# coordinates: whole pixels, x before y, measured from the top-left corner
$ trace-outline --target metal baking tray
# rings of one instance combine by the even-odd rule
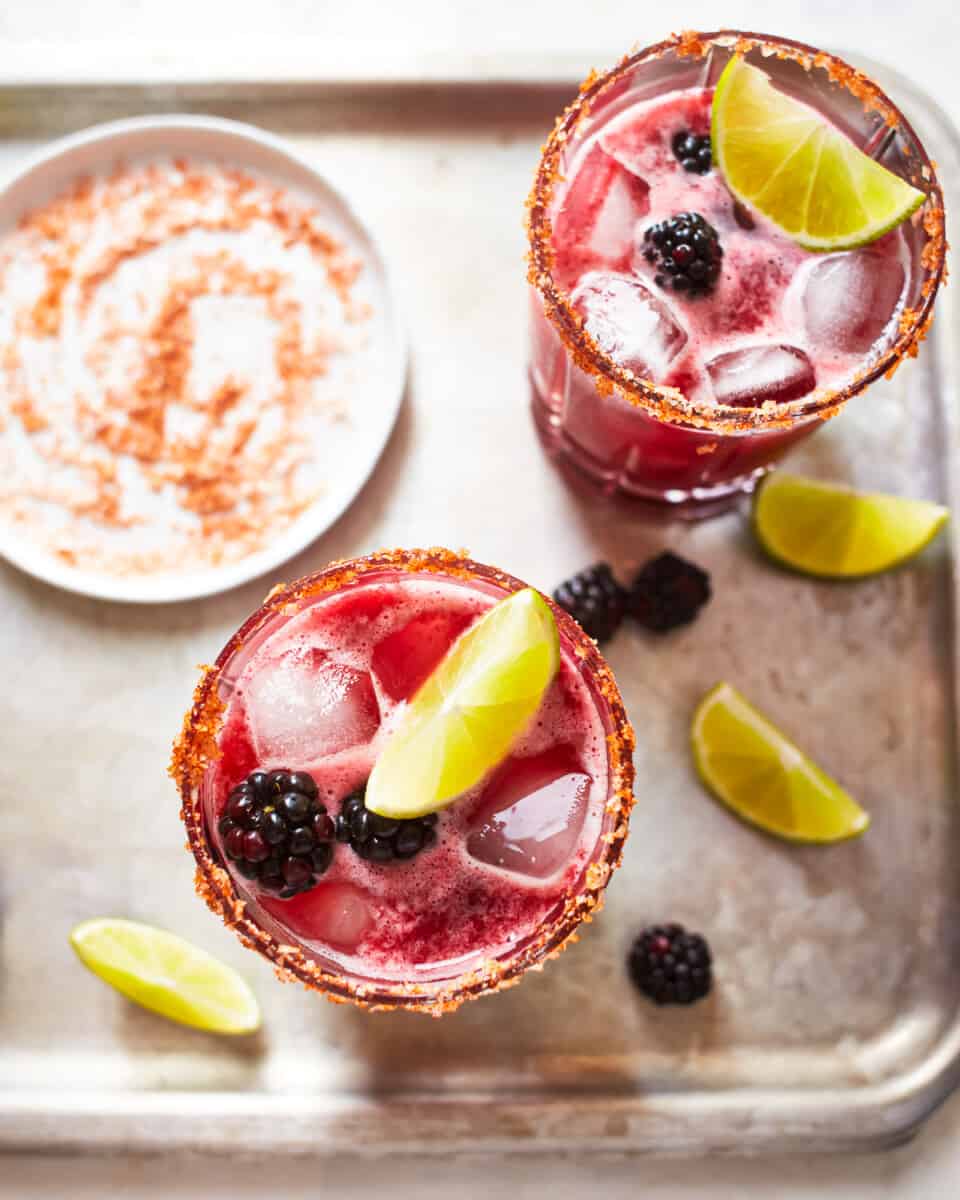
[[[953,548],[945,537],[904,570],[854,585],[821,584],[780,572],[757,556],[742,512],[696,526],[652,524],[572,494],[540,453],[527,410],[523,204],[542,137],[575,83],[548,62],[533,76],[523,61],[449,73],[415,68],[384,85],[332,75],[328,82],[177,84],[160,71],[151,86],[98,86],[88,73],[58,87],[21,76],[0,89],[0,169],[45,139],[102,119],[155,111],[206,111],[251,121],[285,135],[347,191],[383,238],[415,352],[407,399],[384,459],[356,503],[331,531],[285,569],[284,579],[384,544],[460,546],[547,589],[590,560],[605,556],[623,573],[668,545],[710,569],[716,596],[697,623],[663,640],[625,628],[609,652],[637,731],[639,798],[625,860],[602,915],[567,954],[504,995],[479,1001],[442,1020],[354,1011],[277,981],[196,900],[166,759],[200,662],[209,661],[274,580],[180,606],[126,607],[63,594],[0,564],[0,730],[0,1147],[52,1150],[279,1150],[356,1153],[548,1150],[687,1153],[854,1149],[890,1145],[911,1134],[960,1079],[960,809],[957,805]],[[828,848],[793,848],[749,830],[709,800],[695,781],[686,746],[691,708],[722,677],[738,685],[861,799],[874,821],[864,839]],[[950,501],[956,490],[959,317],[949,287],[920,358],[861,397],[790,460],[793,466],[860,485]],[[236,964],[260,995],[267,1020],[259,1037],[231,1042],[181,1029],[128,1005],[76,964],[66,938],[75,921],[111,913],[167,925]],[[622,961],[637,928],[657,919],[677,919],[708,934],[718,963],[714,996],[692,1010],[656,1011],[630,989]],[[950,206],[960,212],[960,139],[935,103],[907,81],[868,65],[906,110],[939,163]]]

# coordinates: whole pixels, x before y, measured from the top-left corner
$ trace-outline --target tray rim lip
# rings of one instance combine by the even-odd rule
[[[184,1151],[233,1154],[242,1138],[252,1153],[304,1153],[317,1156],[362,1158],[382,1154],[449,1156],[459,1153],[542,1152],[559,1141],[565,1150],[582,1154],[623,1153],[642,1156],[745,1155],[791,1152],[851,1153],[892,1148],[911,1139],[960,1084],[960,1023],[956,1024],[912,1071],[848,1092],[859,1099],[855,1128],[837,1128],[836,1115],[825,1101],[829,1088],[802,1089],[788,1098],[771,1088],[713,1093],[704,1089],[648,1098],[636,1092],[583,1094],[568,1090],[546,1097],[534,1090],[518,1089],[504,1093],[495,1105],[507,1130],[549,1112],[564,1127],[559,1115],[592,1104],[624,1120],[675,1122],[693,1096],[702,1104],[724,1095],[722,1119],[698,1142],[695,1135],[638,1137],[629,1131],[621,1135],[521,1137],[495,1129],[437,1144],[453,1108],[469,1114],[491,1108],[490,1094],[450,1097],[440,1093],[397,1092],[384,1094],[306,1095],[241,1091],[148,1091],[123,1093],[123,1114],[111,1113],[110,1132],[103,1132],[104,1098],[118,1094],[107,1090],[0,1092],[0,1156],[39,1150],[86,1154],[109,1152],[144,1153]],[[380,1121],[392,1108],[400,1119],[417,1107],[427,1110],[435,1128],[417,1138],[384,1139],[368,1147],[331,1127],[331,1118],[364,1119],[374,1112]],[[291,1124],[263,1148],[248,1140],[271,1109],[288,1117],[291,1098],[300,1106]],[[756,1115],[767,1106],[784,1120],[777,1145]],[[71,1131],[65,1123],[78,1116],[96,1126],[96,1137]],[[944,1056],[932,1077],[916,1090],[909,1081]],[[43,1136],[22,1136],[17,1125],[43,1120]],[[136,1127],[165,1118],[163,1132],[145,1136]],[[208,1128],[190,1129],[195,1119],[206,1120]],[[717,1115],[705,1113],[705,1126]],[[219,1135],[209,1132],[215,1122]]]
[[[325,1115],[381,1113],[393,1104],[400,1113],[414,1103],[435,1106],[440,1123],[458,1103],[468,1112],[490,1102],[490,1095],[401,1092],[298,1096],[287,1092],[217,1091],[18,1090],[0,1085],[0,1156],[24,1152],[152,1154],[185,1151],[226,1154],[238,1148],[229,1131],[263,1115],[264,1105],[279,1107],[293,1099],[303,1107],[296,1120],[303,1136],[273,1142],[268,1152],[357,1157],[387,1153],[428,1153],[437,1157],[463,1153],[542,1152],[556,1145],[579,1154],[612,1153],[645,1156],[759,1155],[792,1152],[852,1153],[891,1148],[911,1139],[960,1085],[960,992],[954,1012],[915,1063],[879,1082],[850,1087],[841,1093],[857,1099],[857,1112],[849,1127],[840,1127],[836,1110],[825,1107],[824,1098],[838,1092],[827,1088],[796,1088],[788,1094],[768,1088],[693,1089],[648,1097],[637,1091],[581,1093],[563,1091],[551,1097],[532,1089],[507,1090],[497,1108],[511,1112],[604,1102],[631,1116],[670,1120],[683,1102],[721,1102],[728,1133],[719,1129],[665,1142],[630,1135],[590,1138],[582,1142],[564,1135],[518,1137],[492,1131],[435,1149],[426,1142],[378,1142],[367,1149],[340,1141],[325,1121]],[[910,105],[920,104],[933,116],[960,163],[960,127],[931,92],[889,64],[856,52],[845,52],[853,63],[886,76]],[[387,83],[493,87],[523,83],[524,79],[481,72],[479,79],[455,75],[388,79]],[[100,123],[45,143],[45,147],[108,125],[171,118],[250,128],[247,123],[220,117],[173,112]],[[949,652],[954,661],[960,528],[952,521],[948,570],[954,581]],[[60,1119],[78,1115],[101,1125],[96,1138],[78,1141]],[[224,1122],[226,1136],[219,1139],[190,1131],[189,1122],[200,1116]],[[159,1116],[173,1117],[175,1132],[149,1137],[136,1127]],[[57,88],[57,83],[0,78],[0,91]],[[526,82],[544,90],[559,86],[568,76],[548,71]],[[960,491],[947,448],[944,485],[951,501]],[[776,1110],[780,1131],[753,1120],[765,1104]],[[284,139],[255,127],[289,156],[310,167]],[[111,1096],[123,1098],[122,1112],[84,1106]],[[350,86],[348,78],[305,80],[317,88]],[[43,1135],[23,1136],[17,1126],[43,1120]],[[950,288],[938,298],[939,311],[955,308]],[[242,86],[242,78],[228,78],[219,84],[226,93]],[[944,342],[942,320],[934,325],[934,337],[942,355]],[[94,84],[93,79],[65,82],[66,91]],[[949,404],[941,403],[937,413],[950,419]],[[113,1128],[105,1134],[101,1123],[109,1114]],[[184,79],[183,88],[201,86],[195,79]],[[154,81],[130,85],[145,92]],[[946,691],[956,704],[957,683]],[[360,207],[356,218],[370,232]],[[218,1100],[231,1111],[214,1108]]]
[[[51,586],[92,599],[136,605],[183,602],[218,595],[276,571],[312,545],[343,516],[357,500],[385,452],[397,422],[407,388],[409,369],[409,336],[402,318],[392,271],[376,231],[351,195],[285,138],[250,122],[199,113],[163,112],[96,122],[75,132],[50,139],[15,163],[0,179],[0,198],[44,168],[55,167],[78,151],[97,147],[102,161],[109,162],[116,142],[127,137],[166,135],[172,138],[198,131],[223,142],[222,148],[211,147],[209,154],[228,158],[242,146],[269,151],[282,166],[302,171],[315,193],[334,205],[365,242],[365,252],[378,275],[386,322],[383,338],[385,359],[383,379],[389,383],[378,393],[386,402],[386,418],[380,438],[367,448],[358,477],[340,489],[332,506],[312,504],[290,525],[278,531],[263,548],[226,565],[195,568],[178,585],[175,572],[127,576],[91,572],[57,562],[54,556],[12,535],[7,527],[0,525],[0,556],[19,570]],[[129,151],[131,158],[144,153],[143,146]]]

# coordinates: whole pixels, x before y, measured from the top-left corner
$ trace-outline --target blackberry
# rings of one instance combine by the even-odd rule
[[[723,252],[717,231],[699,214],[694,212],[682,212],[649,227],[644,231],[642,253],[644,258],[658,270],[653,279],[660,288],[670,287],[689,296],[705,295],[712,291],[719,277]]]
[[[681,130],[674,135],[671,142],[673,153],[685,170],[692,173],[707,174],[712,168],[711,140],[709,135],[696,135],[687,130]]]
[[[652,926],[642,931],[635,940],[628,955],[627,966],[630,977],[641,992],[657,1004],[691,1004],[703,998],[710,992],[712,984],[711,952],[705,940],[699,933],[688,933],[680,924],[670,924],[663,926]]]
[[[262,888],[287,899],[314,886],[332,863],[335,826],[324,805],[319,802],[317,784],[307,772],[276,770],[269,773],[257,770],[232,789],[218,823],[225,854],[241,874],[257,881]]]
[[[655,632],[665,632],[694,620],[700,608],[709,600],[711,593],[709,577],[704,570],[668,551],[646,563],[638,572],[627,595],[627,612],[643,626]]]
[[[581,571],[559,585],[553,593],[554,601],[573,617],[587,634],[600,643],[607,641],[616,633],[623,619],[627,594],[613,576],[611,568],[607,563],[599,562]]]
[[[336,819],[336,837],[339,842],[349,844],[357,855],[369,861],[380,864],[411,859],[436,843],[437,814],[433,813],[417,818],[403,820],[385,817],[368,810],[365,805],[365,792],[362,787],[346,798]]]

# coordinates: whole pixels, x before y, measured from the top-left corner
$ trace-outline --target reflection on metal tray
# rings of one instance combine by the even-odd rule
[[[603,914],[564,957],[510,991],[435,1022],[409,1015],[356,1013],[272,980],[268,966],[239,946],[194,897],[174,792],[164,775],[169,745],[196,675],[273,582],[264,580],[218,598],[138,610],[61,594],[2,565],[0,807],[0,1142],[4,1147],[447,1152],[488,1148],[688,1152],[871,1147],[902,1140],[947,1093],[960,1072],[960,810],[956,802],[952,553],[944,538],[903,571],[847,587],[813,582],[776,571],[757,556],[741,513],[695,527],[650,525],[572,495],[540,453],[526,407],[522,205],[544,130],[571,90],[548,83],[492,88],[434,83],[429,86],[97,89],[0,88],[0,168],[45,136],[130,112],[197,108],[256,122],[287,136],[351,194],[384,242],[415,351],[409,396],[383,461],[353,509],[282,573],[288,579],[338,557],[398,543],[461,546],[546,588],[598,556],[624,572],[666,544],[709,568],[716,596],[697,624],[662,640],[626,628],[609,651],[638,733],[638,804],[625,861]],[[738,685],[861,799],[874,819],[864,839],[827,848],[791,848],[745,828],[706,798],[695,781],[685,746],[690,712],[700,695],[721,677]],[[958,320],[949,288],[921,357],[858,399],[792,460],[794,466],[852,483],[949,501],[954,482]],[[266,1028],[255,1040],[221,1041],[172,1026],[127,1005],[75,963],[66,936],[78,919],[120,914],[172,927],[239,966],[263,1000]],[[675,918],[708,933],[717,959],[717,988],[708,1002],[685,1011],[657,1011],[631,991],[622,964],[630,939],[643,923]],[[950,205],[960,203],[960,141],[936,106],[909,84],[877,70],[939,162]]]

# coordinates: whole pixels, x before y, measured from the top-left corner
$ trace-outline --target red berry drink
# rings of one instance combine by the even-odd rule
[[[925,329],[943,268],[942,203],[932,166],[905,120],[874,84],[831,57],[790,42],[719,34],[684,35],[631,56],[603,77],[589,82],[560,120],[544,151],[530,203],[533,413],[547,451],[605,492],[671,503],[692,514],[731,499],[856,392],[914,350]],[[883,165],[927,194],[927,203],[913,217],[863,248],[829,253],[810,252],[765,216],[735,200],[711,152],[711,111],[716,80],[734,51],[763,69],[777,88],[814,107],[857,145],[882,153]]]
[[[630,804],[632,738],[614,681],[592,642],[566,614],[553,609],[560,640],[559,666],[532,720],[503,759],[447,808],[412,819],[394,820],[366,809],[365,787],[374,765],[414,696],[461,636],[497,603],[524,585],[502,573],[443,552],[395,552],[344,563],[274,592],[230,642],[201,682],[174,758],[191,844],[200,866],[199,886],[208,903],[285,973],[334,995],[369,1005],[402,1005],[437,1013],[498,986],[561,947],[582,919],[598,906],[608,876],[619,860]]]

